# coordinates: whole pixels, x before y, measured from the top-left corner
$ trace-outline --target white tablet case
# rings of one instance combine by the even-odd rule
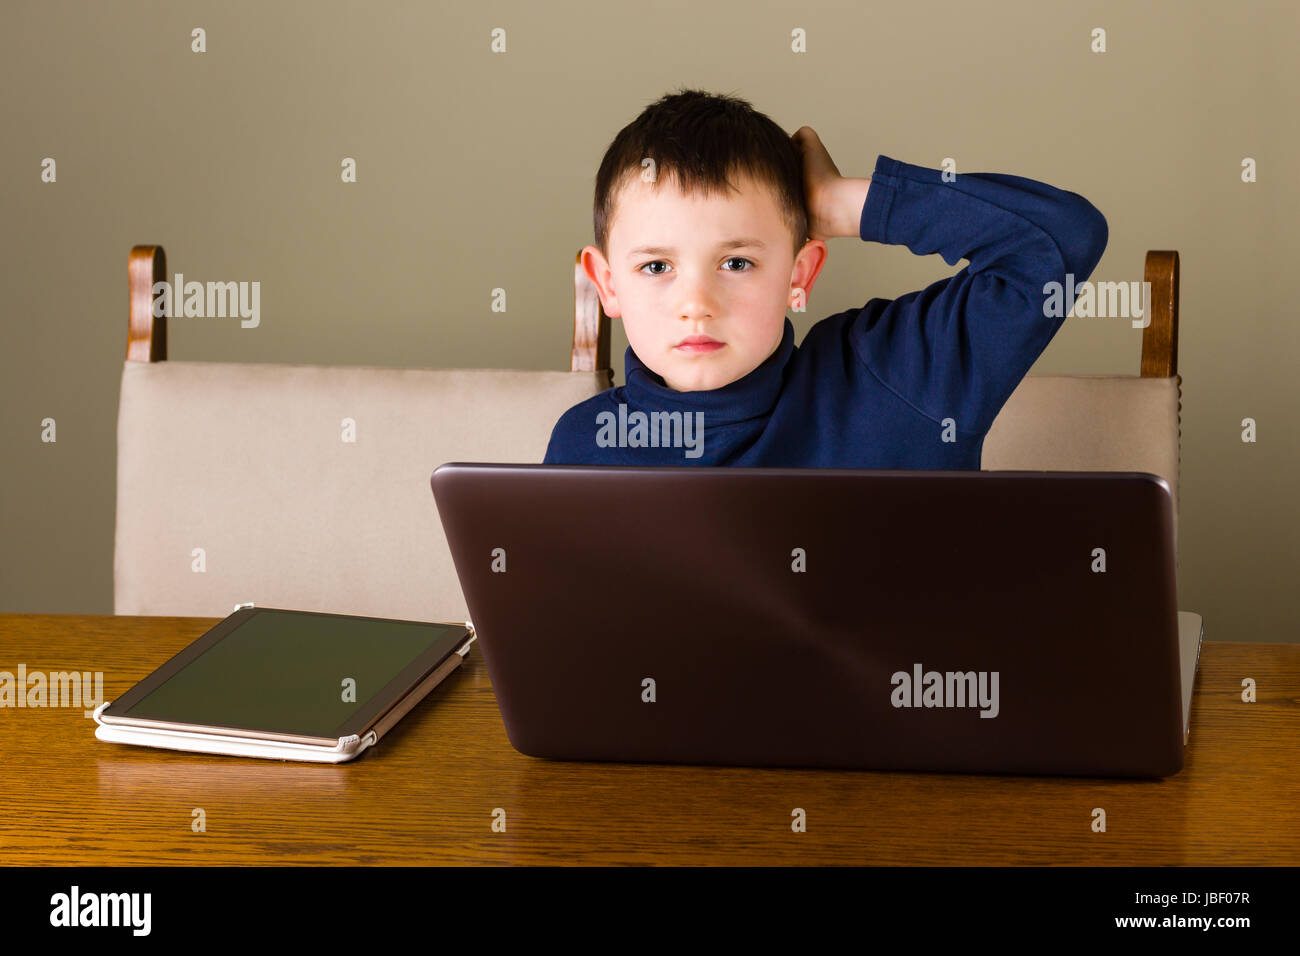
[[[213,733],[106,724],[100,718],[101,713],[112,701],[103,702],[92,713],[97,725],[95,736],[102,741],[194,752],[275,759],[331,763],[345,762],[355,758],[379,739],[463,661],[476,637],[471,622],[465,621],[470,633],[466,641],[404,698],[386,713],[372,729],[363,736],[353,735],[339,739],[334,746],[320,746]],[[234,610],[252,604],[240,604]]]

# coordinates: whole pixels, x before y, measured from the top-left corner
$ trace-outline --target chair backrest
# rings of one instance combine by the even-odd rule
[[[982,470],[1133,471],[1152,473],[1168,481],[1174,504],[1174,543],[1177,556],[1180,449],[1181,377],[1177,371],[1179,260],[1177,251],[1148,251],[1143,274],[1151,289],[1151,301],[1144,303],[1149,322],[1143,332],[1140,374],[1100,376],[1026,375],[993,422],[983,444]]]
[[[449,460],[541,462],[553,424],[567,408],[610,386],[608,322],[575,313],[572,371],[440,370],[166,361],[166,319],[153,316],[153,284],[167,278],[163,248],[138,245],[129,256],[130,310],[127,358],[123,370],[118,423],[117,525],[115,539],[115,609],[118,614],[226,616],[238,602],[418,620],[464,621],[467,612],[428,483],[434,467]]]
[[[553,423],[564,410],[611,385],[609,320],[578,258],[574,265],[575,315],[570,371],[440,370],[167,361],[166,319],[153,316],[155,283],[166,279],[165,253],[159,246],[136,246],[129,257],[130,313],[119,410],[115,606],[118,614],[225,616],[239,602],[419,620],[464,620],[466,607],[427,482],[432,469],[444,461],[541,461]],[[1165,477],[1174,493],[1177,536],[1181,377],[1177,373],[1179,259],[1176,251],[1148,251],[1144,276],[1151,289],[1139,376],[1027,376],[1011,396],[984,439],[982,469],[1142,471]]]

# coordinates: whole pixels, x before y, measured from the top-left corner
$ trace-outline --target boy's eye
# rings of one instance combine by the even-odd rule
[[[661,260],[657,260],[645,264],[639,267],[639,271],[652,270],[647,274],[658,276],[666,273],[661,270],[657,270],[650,268],[656,266],[664,266],[666,271],[667,263]],[[733,263],[742,263],[752,267],[754,262],[742,257],[730,257],[724,262]],[[724,270],[727,271],[749,271],[749,269],[743,267]]]

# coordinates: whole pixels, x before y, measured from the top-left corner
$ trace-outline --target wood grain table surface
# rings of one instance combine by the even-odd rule
[[[1300,645],[1205,642],[1195,692],[1186,765],[1179,774],[1160,781],[560,762],[521,756],[507,738],[480,653],[472,649],[466,663],[372,748],[350,764],[326,765],[183,753],[100,742],[80,707],[0,708],[0,861],[7,865],[262,865],[677,864],[694,865],[1295,865],[1300,863]],[[204,618],[0,614],[0,671],[102,671],[104,699],[112,700],[218,622]],[[1092,832],[1093,809],[1106,809],[1107,832]],[[1258,701],[1241,701],[1242,680],[1256,681]],[[807,812],[806,833],[790,828],[795,807]],[[206,832],[192,829],[195,808],[203,809]],[[496,810],[504,811],[505,832],[492,829]]]

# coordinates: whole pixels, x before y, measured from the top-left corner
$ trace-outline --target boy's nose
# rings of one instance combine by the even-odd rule
[[[686,320],[711,319],[718,314],[718,298],[713,292],[701,284],[690,287],[679,301],[677,306],[676,313],[679,318]]]

